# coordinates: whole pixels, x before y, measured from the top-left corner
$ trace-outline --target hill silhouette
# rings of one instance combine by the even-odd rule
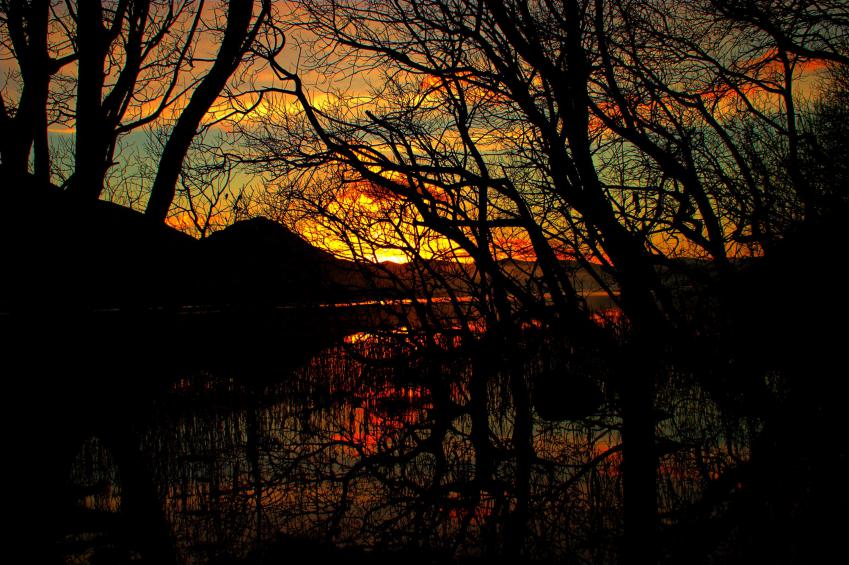
[[[180,307],[185,306],[251,306],[343,301],[374,295],[373,287],[357,266],[314,247],[282,225],[262,217],[242,221],[199,241],[166,225],[149,221],[143,214],[108,202],[80,202],[51,185],[34,184],[23,190],[3,190],[8,212],[0,227],[0,248],[4,257],[4,275],[0,279],[0,312]]]
[[[360,267],[353,262],[340,259],[312,245],[284,226],[265,217],[256,217],[237,222],[199,242],[201,260],[205,264],[216,266],[218,272],[209,278],[205,287],[211,302],[241,303],[245,300],[270,304],[314,302],[328,302],[350,300],[372,293],[374,289]]]
[[[142,213],[105,201],[81,202],[52,185],[39,185],[34,181],[24,190],[5,190],[9,213],[0,226],[0,245],[5,259],[6,273],[0,280],[0,312],[150,308],[248,308],[353,301],[445,293],[444,283],[460,294],[473,293],[478,273],[472,263],[422,259],[416,264],[374,264],[344,260],[314,246],[279,223],[261,216],[242,220],[200,241],[164,224],[149,221]],[[537,268],[531,261],[505,260],[505,273],[524,286]],[[583,290],[594,291],[599,287],[587,271],[567,260],[564,264]]]

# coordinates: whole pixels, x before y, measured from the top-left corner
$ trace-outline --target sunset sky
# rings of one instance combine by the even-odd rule
[[[358,255],[373,261],[403,261],[416,254],[424,257],[455,256],[456,245],[422,225],[421,216],[406,202],[366,188],[351,173],[324,167],[293,176],[281,167],[266,170],[255,161],[256,144],[246,149],[239,134],[268,127],[266,132],[292,136],[283,125],[303,119],[301,108],[293,96],[267,90],[292,88],[266,62],[248,61],[231,78],[228,98],[221,98],[206,116],[205,151],[247,157],[248,164],[236,164],[224,175],[201,177],[183,186],[166,222],[179,229],[198,235],[198,225],[211,232],[250,214],[264,214],[289,224],[311,241],[343,256]],[[406,90],[404,103],[422,113],[423,119],[430,119],[443,109],[456,86],[438,77],[380,66],[372,56],[359,54],[298,25],[305,16],[297,2],[274,2],[275,13],[286,36],[286,46],[275,59],[282,68],[299,73],[310,102],[318,110],[356,120],[370,112],[390,114],[393,101],[386,91],[388,85]],[[140,74],[136,94],[122,121],[126,124],[145,117],[168,101],[159,118],[123,137],[104,197],[129,206],[144,207],[160,146],[155,140],[157,130],[167,129],[181,111],[191,90],[179,94],[207,71],[218,47],[215,28],[223,26],[224,2],[209,2],[204,9],[191,56],[195,59],[176,76],[151,66]],[[754,53],[745,64],[754,69],[758,80],[745,83],[737,90],[706,80],[677,83],[682,90],[699,97],[716,119],[732,121],[752,104],[761,109],[781,108],[781,100],[768,88],[783,81],[783,70],[773,49]],[[509,121],[485,112],[506,102],[462,79],[457,83],[481,117],[468,131],[493,169],[508,167],[529,141],[523,124],[509,125]],[[55,183],[61,184],[71,172],[75,131],[73,86],[77,63],[68,64],[53,77],[50,134]],[[590,132],[597,136],[598,152],[595,157],[600,176],[615,184],[613,149],[603,147],[615,138],[600,117],[615,121],[621,117],[616,107],[597,92],[597,115],[590,119]],[[502,227],[491,231],[494,256],[533,259],[528,236],[522,229]],[[61,3],[57,5],[50,21],[50,56],[58,58],[71,54],[73,23]],[[792,67],[800,104],[815,97],[825,65],[822,61],[802,59]],[[705,252],[664,224],[648,235],[656,252],[688,255]],[[0,48],[0,91],[8,106],[15,102],[21,88],[16,65],[7,41]],[[192,3],[177,3],[186,9],[151,59],[179,49],[192,21]],[[565,258],[576,250],[557,243],[563,220],[545,208],[557,205],[540,199],[530,204],[539,209],[541,225]],[[669,110],[685,112],[669,93],[668,97],[636,104],[634,114],[650,122]],[[447,151],[462,150],[460,135],[447,117],[442,132],[435,126],[427,135]],[[475,196],[472,190],[445,204],[445,212],[474,216]],[[619,204],[624,218],[641,216],[643,203],[623,192]],[[422,180],[421,188],[436,210],[441,207],[440,187]],[[121,49],[112,52],[116,63],[108,68],[105,94],[121,69]],[[385,142],[370,149],[391,160],[393,147]],[[728,239],[728,252],[735,255],[754,252]],[[544,92],[537,76],[528,85],[532,91]],[[729,235],[738,227],[730,220],[723,227]],[[201,156],[194,161],[200,168],[212,165]],[[596,251],[584,250],[592,260],[604,260]],[[643,178],[633,178],[623,184],[652,182]],[[502,216],[515,215],[506,201]],[[502,204],[491,194],[493,209]],[[685,71],[682,80],[698,77]],[[378,174],[397,175],[394,171],[381,170]],[[233,214],[236,201],[242,209]]]

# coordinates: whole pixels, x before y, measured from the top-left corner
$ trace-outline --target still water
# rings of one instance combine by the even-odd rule
[[[572,354],[564,345],[538,336],[507,351],[480,348],[455,335],[421,336],[401,328],[386,332],[347,329],[311,346],[279,343],[279,362],[252,363],[253,353],[244,351],[244,364],[215,362],[207,347],[195,362],[173,365],[147,380],[158,383],[130,414],[86,427],[68,451],[67,486],[73,518],[58,525],[62,560],[71,563],[115,562],[159,555],[182,563],[275,562],[283,557],[325,555],[352,562],[389,555],[415,562],[510,559],[615,562],[622,532],[621,420],[615,393],[607,382],[603,361],[584,365],[580,372],[562,362]],[[674,523],[712,480],[746,457],[757,423],[725,416],[688,374],[670,369],[657,386],[659,457],[658,501],[663,523]],[[550,394],[569,405],[569,395],[585,395],[591,389],[585,409],[552,416]],[[552,388],[545,381],[552,378],[582,381],[580,388]],[[158,370],[148,364],[134,379]],[[227,338],[211,349],[230,347]]]

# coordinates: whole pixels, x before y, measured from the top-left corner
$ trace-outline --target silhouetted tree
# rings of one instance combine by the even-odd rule
[[[48,123],[59,122],[72,125],[75,134],[73,163],[67,177],[67,191],[83,199],[100,198],[110,169],[115,166],[120,140],[133,131],[148,125],[169,126],[169,138],[160,157],[148,205],[148,215],[161,222],[168,212],[186,153],[214,104],[221,98],[235,100],[242,93],[225,90],[239,65],[247,65],[259,34],[267,32],[272,8],[270,1],[238,1],[219,6],[200,1],[117,0],[113,2],[6,2],[1,6],[4,55],[14,62],[15,79],[4,93],[2,118],[4,125],[21,134],[21,143],[3,143],[3,165],[22,174],[28,171],[31,149],[35,146],[33,170],[46,181],[49,175]],[[50,92],[49,78],[72,61],[77,61],[77,69],[63,78],[72,82],[73,87]],[[224,102],[215,122],[229,113]],[[50,96],[63,97],[53,108],[48,102]],[[205,52],[218,44],[217,53]],[[18,138],[4,135],[6,140]]]
[[[702,269],[691,269],[675,255],[706,258],[717,277],[724,278],[740,255],[761,253],[790,224],[816,216],[817,205],[800,166],[799,80],[810,61],[842,63],[840,39],[847,29],[838,5],[823,10],[812,3],[805,8],[818,23],[775,13],[785,31],[759,36],[716,2],[562,0],[557,2],[399,2],[364,6],[352,1],[304,1],[299,25],[316,44],[297,73],[272,60],[278,78],[291,86],[268,94],[296,97],[300,113],[281,103],[278,113],[246,128],[258,161],[284,179],[308,168],[325,167],[306,187],[313,195],[366,189],[375,215],[365,233],[378,222],[390,228],[402,217],[447,239],[479,269],[485,297],[479,304],[491,330],[513,325],[525,315],[539,316],[577,340],[596,335],[579,289],[563,264],[570,257],[588,267],[596,263],[615,283],[611,298],[620,305],[630,325],[618,384],[623,402],[627,557],[634,562],[653,560],[656,521],[653,392],[663,353],[688,331],[689,304],[676,298],[660,273],[673,269],[691,285],[710,284]],[[508,268],[509,240],[523,240],[534,265],[528,286]],[[319,72],[326,84],[349,79],[358,91],[348,97],[332,91],[318,99],[306,81]],[[333,197],[313,200],[316,221],[358,220],[348,214],[336,219]],[[773,152],[775,159],[752,147],[758,145]],[[328,190],[327,178],[343,179]],[[598,275],[601,288],[612,288]]]
[[[821,214],[836,218],[846,212],[848,204],[846,191],[842,189],[849,180],[849,137],[845,125],[849,119],[849,66],[834,65],[830,70],[830,79],[828,86],[815,102],[813,110],[804,122],[801,128],[804,141],[802,163],[803,173],[809,177]]]
[[[156,220],[163,221],[174,198],[176,186],[185,157],[203,119],[226,85],[230,77],[234,73],[250,50],[271,9],[269,0],[262,0],[260,14],[251,25],[252,14],[255,1],[235,1],[229,3],[226,18],[227,23],[216,58],[205,77],[200,81],[177,120],[164,148],[145,213]]]
[[[30,2],[8,1],[0,2],[0,43],[4,56],[14,57],[18,64],[20,87],[17,103],[13,105],[0,94],[0,166],[9,180],[22,177],[28,171],[31,151],[33,155],[33,174],[42,181],[50,180],[50,164],[47,129],[50,118],[48,114],[49,84],[52,76],[77,58],[73,50],[63,49],[56,55],[55,45],[49,40],[51,3],[47,0]]]
[[[246,217],[251,206],[251,190],[236,174],[237,162],[221,147],[221,143],[214,140],[206,141],[200,134],[194,140],[184,159],[172,204],[169,211],[170,224],[179,229],[197,236],[202,239],[215,231]],[[157,155],[161,154],[161,144],[157,143],[153,152]],[[163,133],[167,140],[168,131]]]
[[[792,53],[809,59],[849,65],[849,30],[847,26],[849,11],[845,3],[838,0],[817,1],[805,0],[791,2],[774,0],[712,0],[712,4],[720,15],[741,26],[752,43],[759,43],[764,47]]]

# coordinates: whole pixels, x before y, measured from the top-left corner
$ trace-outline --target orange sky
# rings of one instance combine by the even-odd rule
[[[453,254],[456,250],[448,240],[413,224],[418,218],[411,216],[401,221],[375,221],[382,216],[391,215],[395,208],[387,196],[374,188],[349,185],[350,194],[343,194],[338,197],[333,211],[359,217],[371,223],[360,227],[362,233],[378,245],[363,245],[365,258],[377,261],[407,261],[413,252],[428,257]],[[379,80],[379,71],[357,73],[346,72],[344,78],[329,82],[319,73],[312,73],[304,66],[304,77],[314,103],[319,106],[335,104],[341,91],[347,98],[362,96],[367,92],[370,81]],[[524,259],[533,259],[533,253],[526,234],[520,230],[494,232],[496,254]],[[340,255],[351,256],[351,246],[329,230],[317,224],[311,227],[300,225],[302,233],[314,242]],[[306,49],[313,38],[304,32],[290,35],[290,44],[279,61],[292,69],[308,59]],[[803,96],[808,94],[825,66],[822,61],[801,61],[795,70],[800,76],[799,89]],[[297,111],[294,102],[283,103],[278,99],[272,107],[269,100],[257,105],[246,119],[260,121],[270,119],[272,114]],[[151,113],[161,102],[162,85],[152,81],[147,89],[151,98],[130,108],[128,118],[137,118]],[[4,77],[2,88],[4,99],[15,100],[16,81],[7,79],[15,64],[7,51],[0,54],[0,76]],[[709,105],[719,99],[718,112],[725,112],[737,102],[740,95],[733,90],[705,92],[702,97]],[[428,76],[420,79],[419,90],[422,96],[438,98],[445,87],[441,79]],[[51,33],[54,57],[69,53],[70,45],[64,38],[60,26],[54,21]],[[217,48],[213,34],[201,33],[196,55],[201,57],[213,55]],[[277,81],[269,68],[258,68],[246,77],[260,84],[270,84]],[[177,212],[169,218],[169,224],[180,229],[191,231],[193,223],[186,212]],[[769,60],[760,71],[765,75],[779,75],[782,71],[772,52],[761,55],[764,61]],[[62,136],[73,134],[73,122],[53,124],[50,129],[51,135]],[[232,110],[225,104],[218,104],[210,113],[208,120],[220,119]],[[208,63],[197,63],[194,69],[186,72],[182,84],[204,71]],[[182,104],[176,103],[162,113],[162,122],[171,120]],[[226,2],[209,2],[207,9],[209,20],[214,10],[220,11]],[[276,6],[284,17],[294,3],[277,2]],[[744,95],[758,96],[757,87],[750,85],[743,88]],[[240,99],[248,107],[256,100],[256,95],[247,94]],[[669,242],[659,239],[656,243],[662,251],[671,250]],[[475,88],[465,85],[471,89],[465,94],[471,98],[489,95],[475,92]],[[75,65],[70,65],[61,72],[72,75],[76,70]],[[428,190],[438,199],[440,193],[438,189],[428,186]],[[650,113],[654,110],[647,104],[636,109]],[[406,249],[413,239],[415,251]],[[482,133],[480,140],[485,145],[487,141]],[[500,132],[502,136],[510,132]]]

